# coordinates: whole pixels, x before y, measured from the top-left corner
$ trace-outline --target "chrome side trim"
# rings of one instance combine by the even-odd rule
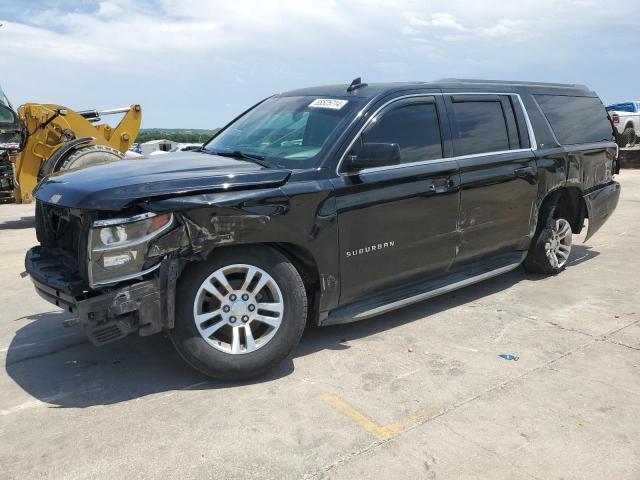
[[[481,157],[504,153],[516,153],[537,150],[537,143],[532,125],[527,111],[519,94],[511,92],[438,92],[434,93],[422,93],[406,95],[394,98],[386,102],[374,111],[371,116],[357,132],[343,153],[336,167],[336,174],[340,176],[349,175],[345,172],[341,172],[340,168],[348,153],[364,130],[365,130],[382,110],[392,103],[409,98],[416,98],[420,97],[424,98],[448,95],[499,95],[516,97],[524,115],[527,131],[529,136],[530,148],[489,152],[453,157],[445,157],[438,159],[432,159],[419,162],[413,162],[409,164],[394,165],[387,167],[377,167],[374,169],[365,169],[360,172],[379,171],[383,169],[398,168],[405,166],[414,166],[432,163],[461,159]]]
[[[524,252],[521,258],[518,262],[457,282],[404,299],[392,302],[388,304],[365,311],[354,316],[354,320],[361,320],[378,315],[406,306],[447,293],[452,291],[499,275],[514,270],[521,264],[525,257],[527,252]]]

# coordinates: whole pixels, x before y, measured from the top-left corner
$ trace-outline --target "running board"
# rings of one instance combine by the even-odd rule
[[[385,303],[371,308],[372,301],[366,306],[357,307],[353,306],[331,312],[322,325],[331,325],[354,322],[372,317],[438,296],[500,275],[513,270],[519,267],[524,259],[527,252],[523,252],[519,260],[500,267],[447,284],[440,287],[424,291],[415,295]]]

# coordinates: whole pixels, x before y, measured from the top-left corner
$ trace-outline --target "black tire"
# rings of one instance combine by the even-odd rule
[[[269,247],[256,245],[250,245],[241,247],[232,247],[213,252],[207,260],[188,265],[179,279],[176,294],[176,316],[174,329],[170,331],[170,337],[175,347],[184,360],[194,368],[207,376],[225,380],[240,380],[260,376],[284,360],[296,348],[305,327],[307,314],[307,295],[303,281],[299,273],[284,255]],[[282,294],[284,309],[280,325],[271,339],[255,351],[240,354],[233,354],[221,351],[213,347],[200,335],[194,319],[194,303],[200,287],[211,274],[222,267],[235,264],[243,264],[257,267],[265,271],[275,280]]]
[[[125,157],[123,154],[117,150],[103,145],[92,145],[74,151],[60,163],[56,171],[85,168],[92,166],[99,165],[121,160]]]
[[[538,226],[523,265],[527,272],[551,275],[559,274],[566,266],[566,262],[562,265],[555,265],[547,254],[547,244],[553,236],[557,220],[563,220],[571,224],[569,212],[559,206],[558,197],[544,203],[540,212]]]
[[[636,133],[634,127],[626,127],[623,132],[620,136],[619,142],[619,146],[623,148],[628,147],[633,147],[636,143]]]

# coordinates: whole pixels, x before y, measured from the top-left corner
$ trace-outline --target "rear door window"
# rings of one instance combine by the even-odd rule
[[[401,151],[401,163],[408,163],[442,158],[443,154],[440,130],[437,111],[435,103],[420,103],[416,104],[410,104],[398,107],[385,113],[363,133],[363,141],[374,143],[398,143]]]
[[[489,97],[485,99],[477,98],[469,98],[469,96],[452,96],[451,101],[455,121],[454,136],[454,147],[455,155],[459,156],[491,152],[506,151],[511,149],[511,143],[517,141],[517,131],[512,132],[510,141],[510,131],[500,97]],[[515,119],[511,110],[509,116],[509,121],[515,129]],[[513,148],[519,148],[519,145],[514,145]]]
[[[613,131],[605,109],[598,97],[583,97],[539,94],[534,96],[547,119],[558,141],[564,145],[612,141]]]

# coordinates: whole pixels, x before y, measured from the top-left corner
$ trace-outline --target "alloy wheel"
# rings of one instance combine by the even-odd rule
[[[284,303],[282,293],[274,278],[265,271],[255,266],[244,264],[233,264],[217,270],[204,280],[197,292],[193,308],[194,321],[201,336],[210,345],[218,350],[231,354],[243,354],[250,353],[262,347],[271,340],[281,325],[284,311]]]
[[[572,233],[571,227],[568,221],[562,218],[555,221],[550,238],[546,241],[545,248],[546,254],[553,267],[560,268],[564,267],[568,260],[571,251]]]

